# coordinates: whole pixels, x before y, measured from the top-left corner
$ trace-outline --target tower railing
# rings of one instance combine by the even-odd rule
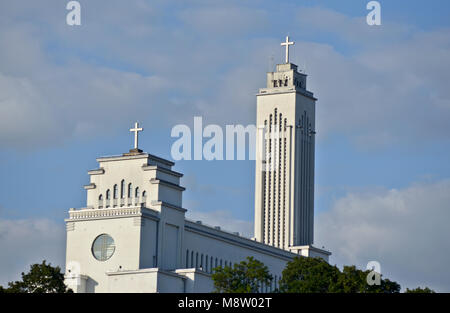
[[[140,197],[131,197],[116,199],[112,199],[112,206],[113,208],[120,207],[127,207],[138,206],[142,205],[145,206],[147,202],[147,196],[142,196]],[[111,207],[111,199],[107,199],[105,200],[101,199],[103,200],[98,200],[98,205],[94,207],[98,209],[109,208]]]
[[[80,219],[94,218],[105,217],[123,216],[132,215],[137,215],[141,213],[144,208],[141,206],[133,206],[135,207],[123,208],[107,208],[99,210],[100,209],[90,209],[70,210],[69,213],[69,219],[75,219],[73,220]]]

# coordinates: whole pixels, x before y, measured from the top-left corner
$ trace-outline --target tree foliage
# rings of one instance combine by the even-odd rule
[[[354,266],[344,266],[342,273],[336,266],[332,266],[322,259],[316,258],[297,257],[289,262],[282,274],[282,278],[280,281],[280,291],[290,293],[398,293],[401,285],[388,279],[380,278],[380,285],[369,285],[367,282],[367,277],[370,271],[363,271],[358,269]]]
[[[48,265],[45,260],[40,264],[34,264],[30,266],[30,271],[26,274],[22,272],[22,281],[8,282],[9,288],[3,290],[8,293],[62,293],[73,292],[64,285],[64,276],[58,266],[54,267],[49,263]]]
[[[286,267],[282,273],[282,278],[279,283],[280,288],[280,292],[289,293],[318,293],[333,292],[331,287],[336,286],[340,273],[338,267],[329,265],[329,264],[321,259],[317,258],[296,257],[292,261],[288,262]]]
[[[251,257],[247,257],[245,261],[241,261],[240,263],[234,264],[234,267],[229,266],[221,267],[216,267],[212,276],[214,282],[215,292],[236,293],[258,293],[262,286],[270,284],[273,279],[269,272],[268,268],[261,262]]]
[[[400,285],[397,283],[388,279],[383,279],[383,277],[380,273],[380,284],[369,285],[367,282],[367,278],[371,271],[369,270],[364,271],[356,268],[355,266],[344,266],[343,270],[341,273],[337,284],[334,288],[336,292],[347,293],[396,293],[400,292]]]
[[[406,293],[435,293],[435,291],[427,287],[424,288],[418,287],[414,289],[409,289],[407,288],[405,292]]]

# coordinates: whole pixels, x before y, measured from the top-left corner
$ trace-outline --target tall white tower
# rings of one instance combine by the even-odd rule
[[[256,160],[255,204],[255,237],[258,241],[290,251],[298,251],[313,243],[314,205],[314,166],[315,144],[315,103],[317,99],[307,89],[306,81],[307,75],[298,71],[296,65],[289,62],[289,45],[295,44],[287,39],[282,45],[286,47],[286,56],[285,63],[276,65],[276,71],[267,73],[267,87],[260,89],[257,95],[257,148],[258,154]]]

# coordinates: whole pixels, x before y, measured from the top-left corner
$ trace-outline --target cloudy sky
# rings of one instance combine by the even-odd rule
[[[338,1],[231,1],[162,1],[89,1],[81,0],[81,26],[75,27],[66,25],[66,0],[5,0],[0,5],[0,285],[15,279],[32,263],[45,259],[64,266],[65,240],[64,219],[69,208],[85,206],[85,193],[82,186],[88,182],[87,170],[96,168],[95,157],[126,152],[133,143],[128,130],[136,119],[146,128],[140,142],[144,150],[170,159],[171,129],[176,124],[192,125],[194,116],[202,116],[205,124],[251,124],[255,122],[255,94],[265,83],[265,73],[284,58],[280,43],[288,33],[295,42],[290,59],[308,74],[308,87],[317,96],[316,199],[316,244],[332,250],[332,264],[355,264],[363,269],[370,260],[380,261],[383,275],[399,282],[404,287],[428,286],[441,291],[450,291],[450,226],[450,3],[446,1],[381,1],[382,26],[369,27],[366,22],[366,0]],[[179,161],[174,169],[186,174],[181,183],[185,186],[184,205],[192,217],[252,236],[254,184],[254,164],[250,161]]]

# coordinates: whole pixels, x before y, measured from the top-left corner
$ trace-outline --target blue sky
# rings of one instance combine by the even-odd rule
[[[316,243],[332,250],[334,263],[364,266],[369,260],[380,260],[387,276],[396,279],[404,286],[428,285],[439,290],[450,291],[450,277],[426,270],[427,258],[410,254],[418,246],[446,263],[450,258],[446,223],[449,219],[450,160],[450,93],[448,89],[450,62],[450,3],[446,1],[381,1],[382,27],[369,27],[365,22],[367,1],[129,1],[125,4],[121,1],[82,1],[82,26],[70,27],[65,24],[65,1],[25,1],[3,1],[0,5],[0,192],[0,245],[3,249],[0,264],[15,270],[0,274],[0,284],[15,278],[29,264],[45,257],[64,265],[64,219],[70,207],[82,207],[86,201],[82,186],[88,182],[87,170],[96,168],[96,157],[126,152],[132,146],[132,135],[127,131],[138,119],[145,129],[139,143],[145,151],[170,159],[170,148],[175,139],[170,137],[171,128],[178,123],[192,125],[194,116],[202,116],[205,124],[250,124],[255,122],[257,88],[264,87],[271,56],[279,64],[284,54],[279,44],[288,33],[297,44],[291,50],[292,61],[307,71],[309,89],[317,95],[316,196]],[[201,218],[213,223],[222,223],[249,235],[253,220],[254,166],[252,161],[178,161],[174,169],[185,174],[182,182],[185,187],[184,204],[192,218]],[[372,229],[380,229],[389,239],[375,233]],[[36,242],[26,243],[32,235]],[[395,210],[406,207],[400,214]]]

